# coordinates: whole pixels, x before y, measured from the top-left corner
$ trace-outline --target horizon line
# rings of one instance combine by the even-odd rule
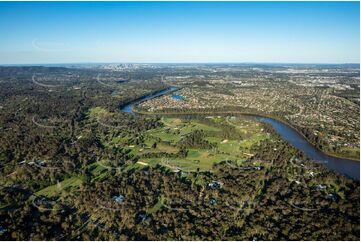
[[[55,62],[51,63],[0,63],[0,66],[28,66],[35,65],[33,66],[46,65],[75,65],[96,64],[282,64],[305,65],[309,64],[310,65],[360,65],[360,62],[305,62]]]

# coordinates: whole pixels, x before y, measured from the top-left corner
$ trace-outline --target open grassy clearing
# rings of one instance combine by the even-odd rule
[[[241,162],[252,156],[250,149],[252,145],[256,144],[265,139],[270,139],[269,135],[263,131],[261,123],[243,118],[230,118],[214,116],[216,117],[206,117],[213,122],[203,122],[195,120],[182,120],[181,118],[163,117],[161,120],[165,126],[153,129],[140,134],[143,141],[136,144],[130,135],[114,137],[104,145],[109,148],[113,146],[122,147],[129,150],[131,155],[140,157],[138,164],[131,165],[127,169],[142,167],[146,165],[154,166],[158,164],[164,165],[173,170],[180,169],[184,171],[193,171],[199,169],[203,171],[212,169],[213,164],[226,160],[231,160]],[[204,133],[203,139],[216,146],[210,149],[200,148],[187,148],[187,156],[174,158],[180,151],[178,142],[188,134],[201,129]],[[106,161],[104,166],[94,163],[90,169],[96,180],[106,176],[107,170]],[[224,126],[232,126],[236,128],[236,132],[242,137],[238,139],[234,138],[225,139],[222,135]],[[171,158],[146,158],[143,156],[151,156],[158,153],[166,153],[174,156]],[[89,111],[91,116],[103,115],[105,111],[101,108],[94,108]],[[111,163],[111,167],[117,166]],[[166,159],[167,164],[163,164]]]
[[[183,121],[179,118],[169,118],[163,117],[162,120],[164,127],[151,130],[146,133],[145,143],[147,147],[143,148],[136,145],[130,148],[137,151],[137,154],[166,152],[174,154],[178,152],[177,142],[185,135],[195,130],[204,130],[206,135],[204,139],[217,146],[211,149],[190,148],[185,158],[141,158],[139,161],[140,164],[154,166],[157,164],[163,165],[173,170],[192,171],[199,169],[203,171],[212,169],[213,164],[226,160],[233,160],[239,162],[245,160],[251,156],[250,151],[251,146],[258,143],[263,140],[269,138],[269,134],[264,133],[261,124],[255,121],[233,119],[238,121],[233,124],[244,139],[225,139],[216,135],[223,130],[219,127],[192,121]],[[227,119],[219,117],[212,117],[217,124],[227,125]],[[157,144],[156,149],[151,146],[156,142]]]
[[[159,197],[158,200],[158,202],[151,208],[147,209],[147,214],[151,214],[155,213],[163,207],[164,199],[163,197]]]
[[[47,187],[35,193],[35,194],[39,196],[43,195],[42,196],[52,197],[60,195],[63,191],[68,189],[69,188],[79,187],[82,183],[83,181],[81,178],[77,177],[73,177],[66,179],[54,185],[50,186]]]
[[[108,112],[105,108],[99,107],[94,107],[89,110],[88,115],[91,118],[97,118],[106,116],[110,114],[109,111]]]
[[[226,160],[232,160],[240,163],[251,156],[250,151],[251,146],[265,139],[269,139],[269,136],[262,130],[262,126],[257,122],[253,121],[238,119],[233,119],[230,125],[234,125],[237,131],[242,135],[242,139],[225,139],[217,135],[223,130],[218,125],[227,125],[227,121],[225,118],[213,117],[218,127],[194,121],[183,121],[178,118],[162,118],[165,127],[150,130],[143,134],[144,138],[144,143],[138,145],[132,144],[123,146],[131,137],[114,137],[106,146],[122,146],[130,150],[134,156],[142,156],[140,155],[159,153],[177,154],[180,149],[177,145],[177,142],[190,132],[197,130],[202,130],[206,133],[204,139],[217,146],[211,149],[188,148],[186,157],[168,158],[164,157],[156,158],[140,158],[136,164],[129,165],[126,169],[139,168],[149,165],[150,166],[162,165],[174,171],[179,170],[186,172],[197,171],[195,170],[206,171],[212,170],[213,164]],[[35,194],[40,195],[49,196],[48,197],[61,195],[61,192],[69,188],[79,187],[82,183],[82,179],[78,177],[72,177],[62,181],[57,184],[44,188]],[[116,168],[117,164],[109,164],[105,160],[89,165],[89,169],[93,176],[93,180],[100,180],[109,175],[109,169]],[[96,108],[90,111],[90,115],[102,115],[104,110]]]
[[[347,158],[354,159],[359,157],[359,152],[360,152],[359,148],[349,147],[340,147],[340,151],[338,153],[332,152],[328,152],[332,155],[339,156],[337,155],[341,154],[345,157]]]

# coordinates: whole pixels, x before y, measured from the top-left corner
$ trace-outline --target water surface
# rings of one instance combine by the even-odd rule
[[[133,113],[133,109],[134,105],[140,104],[141,103],[147,100],[148,100],[164,95],[173,91],[177,90],[177,88],[175,87],[170,87],[170,88],[163,90],[147,96],[145,96],[133,102],[131,102],[126,105],[120,108],[122,109],[119,109],[123,112],[129,113]]]
[[[172,95],[172,99],[179,101],[181,101],[185,99],[183,96],[179,95]]]
[[[330,169],[335,171],[346,176],[354,179],[359,181],[360,177],[360,162],[352,160],[340,158],[333,157],[325,154],[317,149],[311,144],[300,134],[295,130],[283,123],[272,118],[256,116],[256,120],[270,124],[274,129],[281,137],[283,139],[298,149],[302,151],[311,159],[323,164]],[[145,101],[151,99],[167,94],[178,89],[175,87],[171,87],[171,88],[157,92],[151,95],[149,95],[130,103],[122,107],[121,111],[129,113],[133,113],[133,106]],[[177,95],[173,95],[174,96],[184,97]]]
[[[279,135],[286,141],[298,149],[303,151],[308,157],[320,163],[322,163],[330,169],[345,175],[349,177],[359,181],[360,177],[360,162],[352,160],[340,158],[333,157],[325,154],[317,149],[311,144],[301,135],[296,131],[290,127],[283,123],[274,119],[265,117],[255,117],[261,121],[270,124]]]

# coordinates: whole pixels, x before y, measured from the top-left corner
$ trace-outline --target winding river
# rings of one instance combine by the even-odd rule
[[[360,177],[360,163],[361,162],[342,158],[338,158],[327,155],[317,149],[311,144],[300,134],[297,131],[283,123],[272,118],[266,117],[257,116],[256,119],[262,122],[270,124],[281,137],[290,144],[302,151],[311,159],[323,164],[330,169],[349,177],[359,181]],[[178,89],[175,87],[171,87],[169,88],[141,98],[122,107],[121,106],[121,111],[129,113],[133,113],[133,107],[138,104],[147,100],[155,98],[169,93]]]
[[[140,103],[145,101],[151,99],[161,96],[174,91],[178,89],[179,88],[174,87],[170,87],[170,88],[162,90],[153,94],[145,96],[141,98],[129,103],[122,107],[121,108],[120,110],[123,112],[129,113],[133,113],[133,109],[134,105],[140,104]]]
[[[322,152],[317,149],[311,144],[301,135],[296,131],[290,127],[283,123],[274,119],[266,117],[256,117],[259,121],[270,124],[279,135],[286,141],[298,149],[303,151],[308,157],[318,162],[323,164],[330,169],[345,175],[358,181],[359,181],[360,177],[360,162],[358,161],[330,156]]]

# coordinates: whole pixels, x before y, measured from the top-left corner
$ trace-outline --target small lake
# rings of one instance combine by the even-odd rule
[[[255,116],[257,120],[266,123],[270,124],[279,135],[287,142],[298,149],[302,151],[311,159],[323,164],[330,169],[335,171],[346,176],[354,179],[359,181],[360,177],[360,162],[352,160],[340,158],[333,157],[325,154],[317,149],[311,144],[301,135],[296,131],[290,127],[283,123],[274,119],[260,116]],[[151,99],[167,94],[174,91],[179,88],[172,87],[141,98],[122,107],[121,111],[128,113],[133,113],[133,106],[145,101]],[[184,98],[184,97],[177,95],[172,95],[172,97],[177,96]]]

